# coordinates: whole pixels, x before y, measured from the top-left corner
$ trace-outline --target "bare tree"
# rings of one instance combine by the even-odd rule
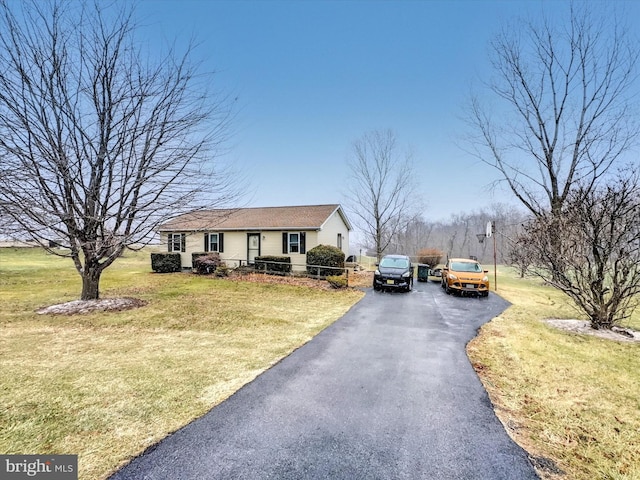
[[[560,212],[573,186],[580,184],[583,188],[593,188],[634,143],[638,136],[637,114],[631,108],[637,76],[638,47],[634,37],[608,12],[592,12],[593,4],[571,2],[568,21],[563,23],[558,17],[546,18],[539,24],[532,21],[523,21],[504,31],[491,43],[492,63],[495,75],[488,85],[491,96],[496,102],[492,111],[476,97],[471,100],[468,119],[475,134],[471,141],[474,154],[483,161],[499,170],[512,192],[536,217],[549,210],[554,213]]]
[[[529,218],[521,210],[505,204],[495,203],[479,210],[451,215],[449,220],[430,224],[428,242],[423,247],[436,248],[444,251],[448,257],[473,256],[483,263],[493,261],[493,241],[479,243],[478,234],[485,234],[488,221],[495,224],[495,235],[497,259],[500,263],[507,261],[513,240],[520,232],[522,224]]]
[[[528,224],[525,231],[526,241],[520,244],[530,253],[532,264],[529,270],[569,296],[580,310],[588,316],[594,329],[609,329],[630,316],[640,300],[640,186],[637,173],[622,174],[616,181],[605,187],[594,189],[589,186],[573,190],[569,195],[559,216],[541,215]]]
[[[353,154],[349,161],[351,177],[347,194],[349,209],[355,216],[355,224],[363,231],[367,242],[371,242],[375,247],[376,257],[380,259],[407,224],[416,217],[420,202],[415,184],[410,154],[402,155],[399,151],[395,134],[390,130],[369,132],[353,143]]]
[[[508,246],[507,262],[519,272],[520,278],[524,278],[531,267],[533,261],[530,242],[528,236],[521,234]]]
[[[212,159],[228,131],[229,111],[227,99],[208,91],[210,75],[200,74],[198,66],[190,62],[191,47],[181,56],[170,49],[164,57],[153,61],[149,53],[136,47],[133,11],[124,4],[93,2],[34,1],[12,2],[1,0],[0,5],[0,215],[20,229],[20,234],[32,238],[48,249],[52,240],[69,250],[51,250],[70,257],[82,278],[82,299],[98,299],[101,274],[127,247],[147,243],[159,223],[178,213],[230,200],[235,194],[232,184]]]
[[[417,257],[419,250],[420,250],[431,244],[430,239],[434,226],[434,224],[425,222],[422,218],[416,217],[407,221],[403,229],[397,233],[396,241],[393,243],[398,245],[398,250],[412,257]]]

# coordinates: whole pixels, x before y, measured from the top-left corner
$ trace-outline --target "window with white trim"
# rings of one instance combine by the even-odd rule
[[[306,232],[282,232],[282,252],[284,255],[293,253],[298,254],[306,254]]]
[[[209,251],[214,252],[218,252],[219,250],[219,237],[217,233],[211,233],[209,236]]]
[[[168,252],[184,252],[185,248],[186,234],[182,233],[168,233]]]
[[[289,237],[288,246],[289,253],[298,253],[300,250],[300,237],[298,233],[289,233]]]
[[[215,252],[222,253],[224,248],[224,232],[218,232],[216,233],[204,233],[204,252]]]

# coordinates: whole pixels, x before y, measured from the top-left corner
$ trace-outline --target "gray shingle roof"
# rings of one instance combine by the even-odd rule
[[[339,204],[321,205],[247,208],[204,210],[196,211],[178,216],[161,225],[157,231],[184,231],[219,230],[289,230],[293,229],[308,230],[318,230],[337,209],[350,230],[351,227]]]

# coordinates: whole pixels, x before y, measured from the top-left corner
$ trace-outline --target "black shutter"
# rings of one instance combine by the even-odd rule
[[[180,234],[181,236],[181,252],[185,252],[186,250],[186,234]]]
[[[222,233],[218,233],[218,251],[219,253],[223,253],[224,247],[224,234]]]
[[[304,232],[300,232],[300,254],[305,254],[306,252],[306,233]]]
[[[288,254],[288,234],[287,232],[283,232],[282,237],[282,253],[284,254]]]
[[[168,233],[167,237],[168,239],[167,248],[169,249],[166,251],[171,252],[172,252],[172,240],[173,235],[172,233]]]
[[[206,233],[204,235],[204,252],[209,252],[209,235],[210,234]]]

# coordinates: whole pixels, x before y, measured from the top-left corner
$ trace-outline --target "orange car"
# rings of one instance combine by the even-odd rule
[[[463,293],[472,293],[481,296],[487,297],[489,293],[489,282],[488,271],[483,269],[477,261],[469,259],[459,258],[452,258],[447,261],[445,266],[442,270],[441,285],[448,295],[452,292]]]

